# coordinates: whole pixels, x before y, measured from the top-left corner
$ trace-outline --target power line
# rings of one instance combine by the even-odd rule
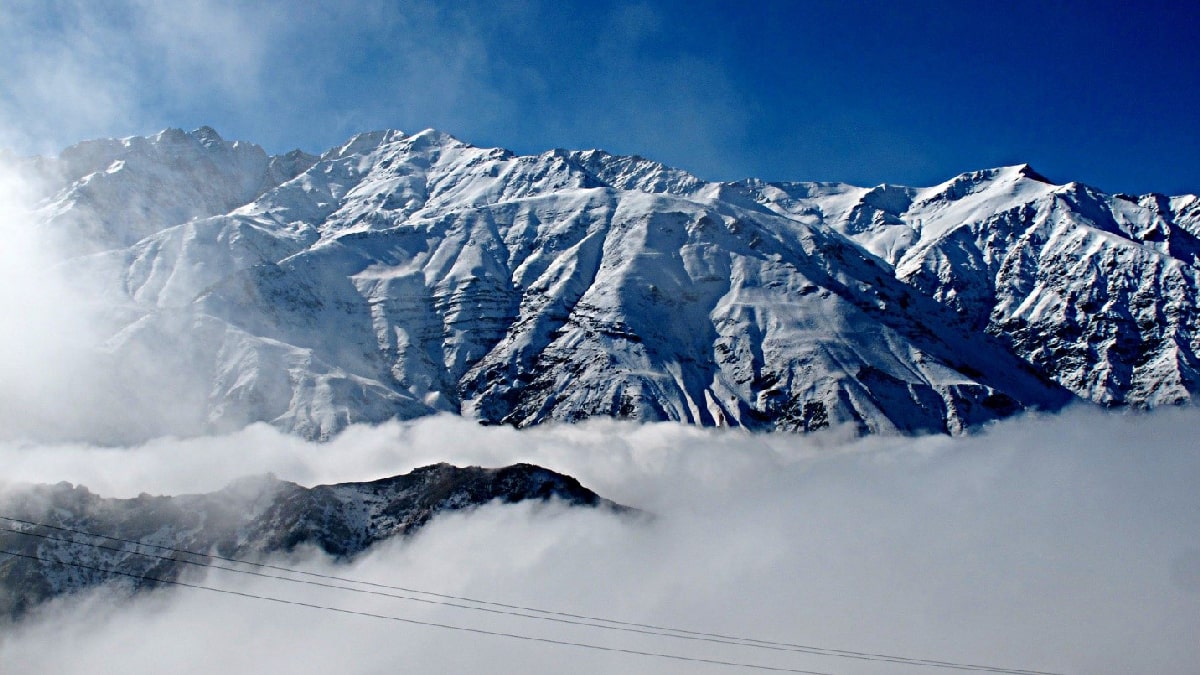
[[[283,576],[188,560],[85,542],[1,526],[0,530],[25,536],[166,561],[197,566],[206,569],[215,569],[274,580],[434,605],[571,625],[652,636],[776,651],[838,657],[915,666],[933,665],[901,658],[857,656],[846,656],[817,649],[777,646],[769,643],[759,644],[754,641],[744,641],[677,634],[655,630],[618,625],[606,625],[602,623],[525,613],[515,610],[492,609],[488,607],[465,605],[445,600],[434,600],[302,579],[296,579]],[[962,670],[1022,675],[1035,671],[1012,670],[963,664],[955,668]],[[936,666],[946,668],[952,666],[939,664]]]
[[[384,620],[506,638],[593,650],[690,662],[767,671],[793,673],[804,675],[833,675],[825,672],[688,656],[659,652],[653,652],[527,635],[433,622],[323,605],[174,580],[105,569],[85,564],[58,560],[48,560],[37,556],[0,549],[1,554],[53,564],[65,565],[120,576],[253,599]]]
[[[770,641],[652,625],[495,602],[311,572],[275,565],[181,549],[0,515],[0,519],[37,527],[41,527],[128,544],[161,550],[323,579],[419,594],[524,612],[531,612],[542,616],[502,612],[533,619],[556,620],[552,617],[567,617],[559,622],[568,623],[578,619],[581,625],[604,629],[610,627],[596,624],[611,624],[613,629],[676,638],[852,659],[1017,675],[1060,675],[1044,671],[1006,668],[847,650],[842,650],[791,643]],[[213,566],[219,569],[269,578],[386,596],[415,601],[490,612],[483,607],[471,607],[350,588],[316,583],[218,566]],[[133,554],[154,557],[201,566],[209,566],[203,563],[128,551]],[[82,545],[99,546],[82,542],[59,540]],[[5,528],[21,534],[33,534]]]
[[[524,613],[512,610],[502,610],[479,606],[465,605],[443,600],[434,600],[302,579],[297,579],[219,565],[180,559],[174,557],[141,552],[69,539],[4,527],[0,527],[0,531],[6,531],[30,537],[145,557],[160,560],[197,566],[203,569],[216,569],[268,579],[338,590],[434,605],[501,615],[518,617],[607,630],[627,632],[653,636],[699,641],[746,647],[772,649],[778,651],[800,651],[745,643],[741,642],[694,637],[621,626],[613,626],[597,623]]]
[[[40,527],[123,543],[243,565],[334,581],[445,599],[445,601],[457,601],[545,616],[549,620],[553,617],[592,623],[581,623],[598,628],[607,628],[596,624],[628,628],[630,632],[647,632],[664,637],[710,641],[717,644],[730,644],[779,651],[793,651],[818,656],[826,656],[889,663],[916,665],[932,668],[971,670],[1010,675],[1062,675],[1049,671],[999,667],[988,665],[899,656],[865,651],[841,650],[815,646],[705,632],[612,619],[518,605],[487,601],[480,599],[390,585],[285,567],[184,549],[176,549],[171,546],[141,542],[136,539],[128,539],[29,520],[25,520],[0,514],[0,519],[36,527]],[[261,577],[306,583],[300,580],[266,574],[255,574]],[[450,603],[439,603],[420,598],[397,597],[414,601],[461,607]],[[207,564],[173,558],[166,559],[203,567]],[[216,566],[230,572],[252,574],[238,569]],[[369,592],[340,586],[327,586],[357,592]],[[541,620],[543,616],[530,616],[526,614],[513,614]],[[135,555],[151,555],[136,551],[127,551]],[[461,608],[488,611],[483,608]],[[95,545],[82,542],[71,542],[86,545]],[[388,596],[388,592],[373,594]],[[8,528],[11,532],[26,533]]]

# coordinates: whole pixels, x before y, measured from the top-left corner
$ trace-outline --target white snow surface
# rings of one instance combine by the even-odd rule
[[[349,424],[448,412],[520,426],[598,416],[805,431],[844,423],[864,432],[960,432],[1020,410],[1059,407],[1079,397],[1107,405],[1151,406],[1189,401],[1197,389],[1200,203],[1195,196],[1108,195],[1078,183],[1053,184],[1026,165],[972,172],[930,188],[822,183],[711,182],[639,157],[557,149],[533,157],[473,146],[441,132],[372,131],[314,158],[298,151],[273,158],[251,143],[225,141],[208,128],[164,131],[152,137],[90,141],[22,166],[46,186],[37,227],[70,243],[62,267],[105,311],[98,363],[111,370],[113,393],[140,423],[105,427],[136,435],[208,433],[264,421],[309,438],[328,438]],[[171,392],[171,415],[140,412],[149,391]]]

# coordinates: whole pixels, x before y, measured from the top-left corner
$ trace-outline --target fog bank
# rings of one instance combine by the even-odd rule
[[[244,473],[268,471],[306,484],[378,478],[435,461],[490,465],[529,461],[572,474],[604,496],[654,513],[654,519],[631,520],[596,511],[530,505],[496,506],[440,518],[412,540],[389,542],[347,567],[310,554],[286,562],[383,583],[596,616],[824,647],[1059,672],[1116,673],[1186,673],[1200,657],[1200,507],[1200,456],[1190,439],[1200,415],[1188,408],[1131,417],[1081,408],[1056,417],[1027,417],[996,425],[976,437],[838,439],[818,436],[757,435],[663,424],[636,426],[609,421],[518,431],[447,417],[350,430],[327,445],[304,443],[261,425],[221,438],[162,440],[132,448],[0,446],[8,480],[72,480],[107,495],[211,490]],[[12,672],[276,670],[366,672],[400,669],[421,672],[726,672],[734,669],[518,641],[182,589],[147,596],[113,610],[100,598],[58,604],[1,639],[0,669]],[[215,572],[198,578],[209,585],[400,617],[627,648],[836,673],[949,672],[939,669],[652,638],[370,597]]]

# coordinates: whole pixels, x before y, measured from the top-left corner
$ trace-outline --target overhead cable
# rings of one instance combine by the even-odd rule
[[[171,557],[113,548],[91,543],[53,537],[12,528],[0,528],[11,532],[131,554],[279,580],[403,600],[609,630],[712,643],[850,659],[959,670],[996,673],[1006,675],[1061,675],[1053,672],[909,657],[863,651],[845,650],[668,627],[496,602],[301,570],[282,566],[176,548],[0,515],[0,519],[28,526],[39,527],[213,560],[284,572],[308,577],[429,596],[442,599],[433,600],[292,578]],[[450,601],[469,602],[479,607],[458,604]]]
[[[199,584],[111,570],[89,565],[61,560],[49,560],[33,555],[0,549],[1,554],[52,564],[62,565],[91,570],[107,574],[236,596],[245,598],[383,620],[505,638],[592,650],[748,669],[777,672],[795,673],[803,675],[833,675],[824,672],[664,653],[564,640],[434,622],[336,607],[210,586]]]

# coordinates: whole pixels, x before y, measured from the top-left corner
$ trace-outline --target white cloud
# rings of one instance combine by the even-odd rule
[[[68,143],[99,136],[121,136],[152,131],[166,112],[176,112],[202,101],[254,102],[261,88],[266,45],[271,44],[258,36],[278,31],[282,12],[221,0],[184,3],[159,3],[140,0],[98,3],[64,0],[42,4],[6,3],[0,10],[0,40],[6,45],[0,63],[6,74],[6,95],[0,98],[0,143],[27,152],[54,153]]]
[[[0,162],[0,260],[0,383],[0,437],[13,438],[33,429],[50,430],[82,417],[93,418],[97,415],[87,410],[99,393],[92,387],[86,346],[95,341],[87,303],[59,271],[53,245],[39,234],[30,215],[39,188],[27,173],[18,172],[11,164]]]
[[[419,0],[402,4],[376,0],[353,3],[216,0],[182,3],[124,0],[100,3],[58,0],[48,3],[0,5],[0,64],[8,85],[0,96],[0,145],[26,153],[52,154],[82,139],[152,133],[164,127],[213,125],[226,136],[257,142],[276,152],[300,145],[318,152],[364,130],[389,127],[417,130],[434,126],[473,142],[504,145],[525,152],[539,152],[553,146],[598,146],[621,152],[640,152],[702,173],[747,161],[729,153],[744,134],[748,113],[734,77],[714,52],[664,50],[655,47],[671,17],[648,4],[623,5],[566,17],[547,2],[450,5]],[[563,39],[580,32],[595,33],[598,39]]]
[[[305,482],[372,479],[433,461],[495,465],[528,460],[573,474],[601,494],[655,513],[653,520],[628,520],[597,512],[550,507],[496,507],[441,518],[411,541],[386,543],[347,568],[310,556],[297,563],[341,575],[537,607],[828,647],[1067,672],[1189,672],[1199,656],[1200,598],[1196,551],[1200,546],[1200,458],[1189,439],[1200,415],[1192,409],[1124,417],[1081,408],[1061,416],[1012,420],[974,438],[875,438],[843,443],[815,437],[749,435],[664,424],[637,426],[608,422],[520,431],[447,418],[350,430],[328,445],[306,444],[261,426],[222,438],[162,441],[127,449],[0,448],[10,478],[79,481],[108,494],[211,489],[239,472],[268,470]],[[17,671],[148,670],[158,666],[181,672],[261,670],[371,672],[398,667],[419,672],[724,672],[718,668],[532,644],[184,590],[152,596],[111,610],[98,601],[81,609],[67,605],[10,634],[0,646],[0,668]],[[205,583],[397,616],[651,650],[843,673],[900,672],[896,665],[815,656],[788,658],[769,652],[620,635],[304,588],[213,573]]]
[[[41,147],[46,140],[62,138],[61,133],[77,139],[132,115],[131,94],[136,83],[131,67],[131,52],[121,50],[106,22],[98,18],[99,11],[80,4],[74,7],[67,3],[6,3],[0,10],[0,40],[6,45],[0,60],[6,79],[5,95],[0,96],[0,145],[27,151],[57,151],[57,147]]]

